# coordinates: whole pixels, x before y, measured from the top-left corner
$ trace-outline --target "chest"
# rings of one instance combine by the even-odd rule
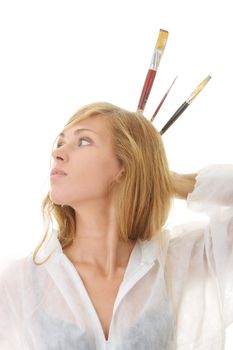
[[[74,349],[75,345],[79,349],[97,349],[106,350],[106,344],[103,338],[109,339],[108,348],[120,350],[135,350],[169,349],[173,339],[173,326],[168,301],[164,292],[164,284],[158,275],[156,266],[146,269],[138,265],[135,276],[118,272],[118,278],[108,280],[94,271],[88,274],[84,265],[78,271],[79,278],[75,278],[75,269],[64,260],[64,269],[55,270],[51,267],[50,272],[55,283],[40,303],[40,307],[34,308],[35,312],[31,312],[26,329],[30,330],[29,339],[33,333],[32,343],[41,341],[44,345],[40,350],[49,348],[54,349]],[[38,339],[34,338],[38,333]],[[62,314],[59,314],[59,307]]]
[[[107,277],[103,275],[97,271],[92,269],[88,269],[82,266],[76,267],[76,268],[81,278],[91,302],[93,306],[101,324],[105,338],[108,339],[109,330],[112,318],[114,305],[124,274],[124,270],[120,269],[111,277]]]

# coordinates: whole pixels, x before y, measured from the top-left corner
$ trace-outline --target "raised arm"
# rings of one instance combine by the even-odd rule
[[[177,198],[187,198],[187,208],[204,215],[193,219],[192,221],[175,227],[170,243],[168,254],[170,259],[169,263],[172,268],[171,275],[173,279],[172,285],[179,283],[181,287],[177,289],[177,303],[179,310],[178,342],[190,344],[195,348],[202,344],[203,349],[212,349],[217,338],[220,345],[224,343],[224,334],[220,331],[233,322],[233,203],[233,164],[213,164],[203,168],[196,174],[179,174],[172,172],[174,180],[174,187]],[[206,330],[201,337],[199,325],[193,329],[193,318],[197,323],[205,324]],[[210,321],[214,318],[214,323]]]
[[[172,173],[174,180],[175,194],[176,198],[183,199],[187,199],[188,194],[192,192],[195,186],[197,173],[189,174],[181,174],[174,172],[172,172]]]

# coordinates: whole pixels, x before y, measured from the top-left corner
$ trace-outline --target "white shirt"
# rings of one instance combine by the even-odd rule
[[[55,231],[51,235],[38,256],[41,260],[53,252],[49,260],[39,267],[32,262],[32,255],[11,262],[2,275],[0,285],[0,350],[7,350],[119,350],[217,350],[224,349],[225,328],[233,321],[233,171],[233,165],[213,166],[202,169],[197,177],[197,182],[193,193],[188,196],[188,207],[208,214],[210,220],[199,223],[184,224],[166,232],[165,249],[161,249],[158,239],[143,242],[138,240],[131,254],[114,306],[108,341],[106,341],[100,322],[82,281],[77,271],[63,252]]]

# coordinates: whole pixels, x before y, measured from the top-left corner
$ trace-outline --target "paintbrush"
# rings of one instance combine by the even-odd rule
[[[146,77],[142,90],[137,109],[137,111],[143,112],[149,96],[155,77],[165,48],[168,37],[168,31],[161,29],[160,30],[151,61],[149,69],[147,73]]]
[[[178,118],[186,109],[191,103],[195,98],[202,90],[206,85],[211,78],[211,77],[209,74],[196,88],[189,97],[177,110],[173,115],[163,127],[160,132],[161,135],[165,133],[165,132]]]
[[[176,76],[175,78],[167,91],[160,102],[153,115],[151,119],[151,121],[152,123],[155,117],[159,111],[165,100],[169,93],[177,78]]]

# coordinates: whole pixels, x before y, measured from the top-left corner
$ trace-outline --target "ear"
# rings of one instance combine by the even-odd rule
[[[125,168],[124,170],[123,166],[116,176],[115,179],[116,182],[119,183],[122,181],[123,176],[125,173]]]

